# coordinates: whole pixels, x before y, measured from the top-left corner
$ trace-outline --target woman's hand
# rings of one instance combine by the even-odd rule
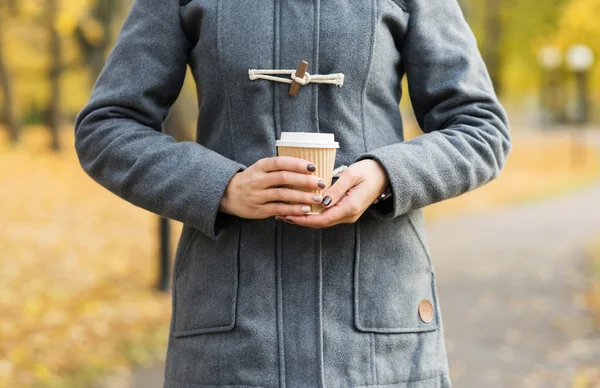
[[[313,190],[323,190],[327,184],[319,177],[313,174],[316,168],[311,162],[303,159],[288,156],[264,157],[244,170],[234,175],[230,181],[221,200],[219,210],[226,213],[249,219],[261,219],[279,215],[301,215],[311,210],[309,204],[319,204],[324,197],[317,194],[278,186],[289,185],[303,187]],[[283,202],[297,202],[294,204],[287,204]]]
[[[289,215],[284,218],[299,225],[317,228],[329,227],[341,223],[354,223],[389,185],[388,176],[380,163],[373,159],[364,159],[351,165],[344,170],[336,182],[324,193],[323,204],[328,203],[327,208],[321,214],[299,215]],[[327,201],[328,196],[331,200]]]

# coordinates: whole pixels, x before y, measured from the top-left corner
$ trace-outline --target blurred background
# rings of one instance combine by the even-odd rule
[[[600,387],[600,92],[600,0],[460,0],[461,7],[474,32],[497,91],[511,118],[514,148],[500,177],[482,188],[426,208],[428,235],[438,284],[452,377],[455,387]],[[85,103],[132,2],[127,0],[0,0],[0,387],[161,387],[170,312],[170,266],[181,226],[135,207],[98,186],[81,170],[73,148],[73,120]],[[197,113],[194,81],[190,73],[165,125],[165,131],[178,140],[193,140]],[[401,104],[409,138],[422,134],[414,121],[408,97]]]

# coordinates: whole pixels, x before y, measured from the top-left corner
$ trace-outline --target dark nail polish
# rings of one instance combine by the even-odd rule
[[[313,164],[308,164],[307,169],[312,172],[316,170],[316,166]]]
[[[330,196],[326,196],[326,198],[325,196],[322,202],[325,206],[327,206],[331,203],[331,199],[332,200]]]
[[[324,180],[319,180],[318,185],[321,188],[325,188],[326,186],[326,184]]]

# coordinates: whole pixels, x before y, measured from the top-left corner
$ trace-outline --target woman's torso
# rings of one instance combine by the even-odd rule
[[[168,387],[365,387],[446,388],[450,386],[434,277],[425,236],[422,212],[417,210],[389,220],[375,219],[369,210],[355,223],[315,229],[280,223],[271,218],[260,220],[234,218],[222,239],[214,240],[191,228],[184,227],[176,255],[172,323],[166,374]],[[198,142],[247,166],[262,158],[276,155],[275,142],[281,131],[329,132],[340,143],[334,166],[349,165],[357,156],[372,149],[403,141],[402,124],[398,107],[402,69],[400,50],[409,15],[394,0],[350,1],[250,1],[196,0],[182,2],[182,20],[187,33],[198,42],[191,53],[190,66],[197,84],[200,106]],[[248,69],[295,69],[304,58],[311,74],[344,73],[344,86],[308,83],[294,96],[288,96],[288,83],[249,79]],[[419,307],[425,300],[435,307],[431,319],[425,319]]]

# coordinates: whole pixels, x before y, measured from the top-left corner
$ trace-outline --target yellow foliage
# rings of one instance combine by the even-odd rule
[[[19,3],[20,10],[20,14],[26,18],[32,19],[40,17],[44,13],[46,4],[39,0],[37,1],[25,1]]]
[[[88,16],[81,21],[81,25],[83,33],[87,41],[92,44],[96,45],[103,41],[105,33],[103,28],[100,22],[95,18]]]
[[[600,31],[600,27],[598,21],[598,15],[600,15],[600,1],[596,0],[570,0],[567,4],[562,15],[559,31],[562,36],[567,37],[572,34],[571,38],[578,39],[592,40],[597,40],[597,35]]]
[[[600,15],[600,0],[573,0],[566,3],[559,22],[559,26],[555,35],[553,42],[565,52],[572,44],[584,44],[590,47],[595,54],[596,59],[594,69],[600,67],[600,24],[598,21],[598,15]],[[600,89],[600,71],[592,71],[592,83],[594,90]]]
[[[69,35],[73,33],[77,25],[78,21],[75,16],[67,13],[60,13],[57,18],[54,28],[62,35]]]
[[[17,110],[20,116],[33,105],[39,109],[45,106],[49,98],[49,87],[48,83],[51,60],[50,55],[48,26],[47,21],[47,0],[29,0],[24,2],[19,2],[19,12],[17,16],[9,18],[2,25],[4,37],[5,50],[2,54],[14,79],[14,90]],[[60,102],[66,113],[74,114],[81,108],[89,94],[90,83],[86,72],[78,65],[81,54],[80,49],[73,35],[75,28],[81,21],[85,36],[98,37],[98,22],[91,19],[88,14],[95,0],[60,0],[55,26],[62,38],[63,64],[76,64],[67,68],[62,77],[64,91]],[[0,95],[0,104],[4,101]]]

